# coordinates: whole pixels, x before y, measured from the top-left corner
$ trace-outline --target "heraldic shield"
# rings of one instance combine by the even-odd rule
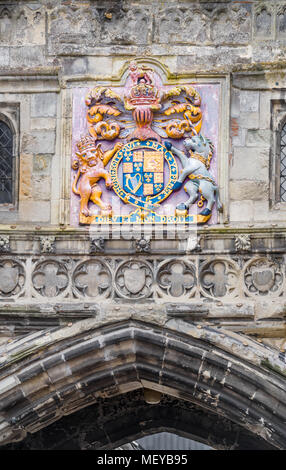
[[[113,184],[113,188],[116,193],[123,201],[133,205],[138,208],[152,210],[168,197],[178,176],[178,169],[176,161],[171,153],[161,144],[151,140],[141,142],[137,140],[127,144],[117,152],[111,163],[110,169],[110,173]]]
[[[123,186],[124,190],[140,197],[148,196],[152,196],[159,193],[164,188],[164,157],[162,149],[158,151],[141,148],[140,150],[128,151],[128,150],[124,153],[123,162]]]
[[[145,270],[137,267],[131,267],[124,270],[124,279],[126,288],[133,294],[136,294],[141,291],[144,286],[145,282],[146,275],[145,274]]]

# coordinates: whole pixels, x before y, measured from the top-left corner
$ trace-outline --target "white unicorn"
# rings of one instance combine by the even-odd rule
[[[224,210],[219,198],[219,189],[213,177],[208,170],[213,152],[213,147],[209,139],[204,138],[202,135],[195,135],[190,138],[186,138],[183,142],[186,150],[186,154],[175,147],[169,142],[164,142],[167,149],[172,151],[181,161],[183,168],[178,180],[174,185],[173,191],[175,191],[181,188],[185,179],[189,178],[184,187],[184,189],[189,196],[188,200],[178,205],[176,209],[186,209],[197,200],[200,194],[208,201],[205,209],[199,214],[207,216],[207,215],[211,214],[212,208],[215,202],[219,211]]]

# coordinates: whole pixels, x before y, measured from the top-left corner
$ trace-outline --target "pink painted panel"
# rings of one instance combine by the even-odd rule
[[[218,157],[217,153],[219,130],[219,120],[220,84],[213,83],[193,84],[190,81],[189,85],[191,85],[201,94],[203,119],[201,134],[210,139],[214,145],[215,151],[211,163],[210,172],[218,182],[218,167],[217,163]],[[71,164],[77,150],[76,144],[80,138],[88,133],[86,118],[86,113],[85,96],[91,88],[84,88],[78,87],[73,90],[72,142],[72,147]],[[102,199],[104,203],[108,203],[112,205],[114,214],[128,214],[134,210],[134,206],[125,204],[121,200],[113,191],[107,190],[103,181],[98,181],[102,191]],[[162,202],[160,208],[157,212],[166,215],[174,215],[176,204],[186,201],[188,197],[183,188],[180,190],[171,194],[166,200]],[[79,197],[71,191],[71,226],[78,226],[79,210]],[[125,87],[109,87],[118,93],[123,95],[125,89],[130,85],[130,78],[128,76]],[[118,139],[111,142],[102,141],[102,147],[104,151],[113,148]],[[162,138],[162,143],[166,140],[170,140],[175,147],[183,149],[183,145],[182,140],[166,139]],[[215,206],[208,224],[213,224],[217,223],[217,211]],[[201,211],[195,203],[190,210],[190,214],[194,214]],[[161,80],[155,73],[155,85],[162,88]],[[99,209],[95,204],[92,207],[94,214],[99,214]],[[76,172],[71,169],[71,182],[72,184]],[[177,158],[178,169],[181,170],[181,165]],[[165,89],[172,88],[170,87],[163,87]],[[121,138],[120,142],[125,142]]]

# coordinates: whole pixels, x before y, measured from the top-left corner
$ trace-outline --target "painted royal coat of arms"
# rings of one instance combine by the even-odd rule
[[[85,111],[83,111],[83,89],[75,90],[74,101],[73,134],[74,152],[72,166],[74,172],[72,178],[72,218],[79,217],[79,224],[130,223],[205,223],[212,217],[214,206],[216,212],[222,210],[217,182],[215,153],[218,131],[218,90],[215,85],[206,85],[179,84],[175,86],[163,84],[160,76],[152,67],[131,60],[124,85],[108,87],[98,86],[85,92]],[[210,135],[204,135],[202,131],[204,123],[203,114],[208,104],[207,121],[204,128],[209,129]],[[201,93],[207,102],[203,105]]]

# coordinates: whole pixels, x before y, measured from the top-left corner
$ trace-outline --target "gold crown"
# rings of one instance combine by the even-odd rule
[[[130,103],[134,104],[138,103],[138,104],[142,103],[150,104],[157,101],[158,95],[158,89],[152,85],[148,85],[144,83],[139,83],[139,84],[132,87],[129,93],[128,99]]]
[[[82,153],[87,150],[96,150],[95,140],[91,137],[88,135],[80,137],[82,138],[80,140],[79,142],[78,140],[77,147],[80,153]]]

